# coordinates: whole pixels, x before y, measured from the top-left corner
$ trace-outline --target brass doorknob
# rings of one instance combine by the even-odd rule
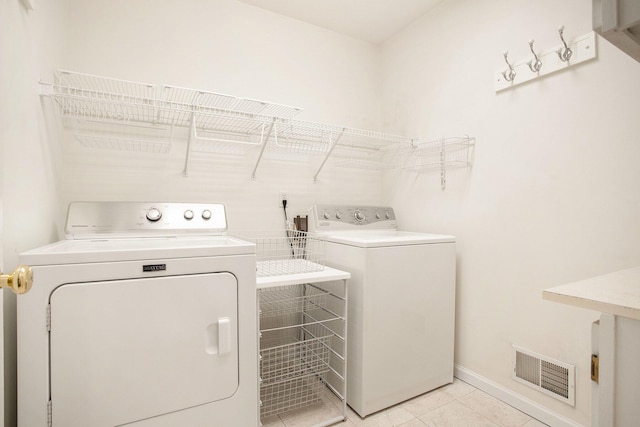
[[[0,288],[9,287],[15,294],[24,294],[30,290],[33,282],[33,272],[29,266],[21,265],[11,274],[0,274]]]

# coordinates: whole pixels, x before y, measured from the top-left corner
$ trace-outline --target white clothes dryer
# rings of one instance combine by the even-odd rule
[[[224,235],[227,225],[224,206],[219,204],[149,203],[72,203],[68,211],[65,240],[20,254],[20,261],[32,267],[34,280],[32,289],[18,300],[18,427],[99,427],[258,426],[257,343],[255,248],[254,244]]]
[[[326,242],[326,265],[352,273],[348,291],[348,366],[347,403],[363,417],[449,383],[453,382],[454,346],[456,249],[454,236],[398,231],[394,210],[388,207],[317,205],[310,210],[310,231],[319,234]]]

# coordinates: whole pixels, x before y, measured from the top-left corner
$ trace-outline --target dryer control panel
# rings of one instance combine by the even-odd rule
[[[397,224],[395,214],[393,208],[384,206],[335,205],[314,205],[310,211],[310,231],[314,232],[318,232],[334,230],[347,230],[351,229],[355,230],[372,229],[397,229]]]
[[[69,205],[65,230],[67,239],[94,239],[98,237],[131,237],[176,236],[195,233],[207,235],[219,235],[227,231],[227,223],[225,207],[221,204],[197,203],[137,202],[74,202]]]

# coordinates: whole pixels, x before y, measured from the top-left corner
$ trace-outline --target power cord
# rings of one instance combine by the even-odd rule
[[[287,235],[291,249],[292,256],[295,260],[296,257],[293,243],[291,239],[291,231],[289,227],[289,223],[287,214],[286,210],[287,204],[287,200],[283,198],[282,203],[285,220],[285,231]]]

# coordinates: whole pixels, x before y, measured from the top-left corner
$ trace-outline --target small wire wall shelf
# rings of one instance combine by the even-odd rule
[[[420,173],[426,172],[432,170],[439,170],[441,189],[444,191],[447,185],[447,172],[454,169],[467,168],[471,167],[473,162],[473,153],[472,148],[475,144],[475,138],[467,136],[463,137],[444,138],[439,140],[414,144],[402,148],[401,152],[402,164],[403,169]]]
[[[259,236],[248,236],[242,235],[241,237],[256,244],[257,277],[265,277],[324,271],[325,242],[317,237],[305,232],[294,230],[286,230],[281,232],[263,233]]]
[[[284,413],[320,403],[327,387],[327,374],[336,375],[335,364],[337,358],[345,365],[345,360],[334,348],[335,341],[339,340],[345,348],[344,331],[346,327],[346,318],[331,310],[331,299],[335,299],[336,295],[315,284],[300,284],[259,289],[258,296],[260,311],[260,383],[261,418]],[[335,321],[343,323],[340,331],[332,327]]]
[[[402,147],[400,154],[403,169],[420,172],[436,169],[448,168],[469,167],[472,163],[471,149],[475,143],[475,139],[467,136],[463,137],[453,137],[427,142],[417,143]]]

